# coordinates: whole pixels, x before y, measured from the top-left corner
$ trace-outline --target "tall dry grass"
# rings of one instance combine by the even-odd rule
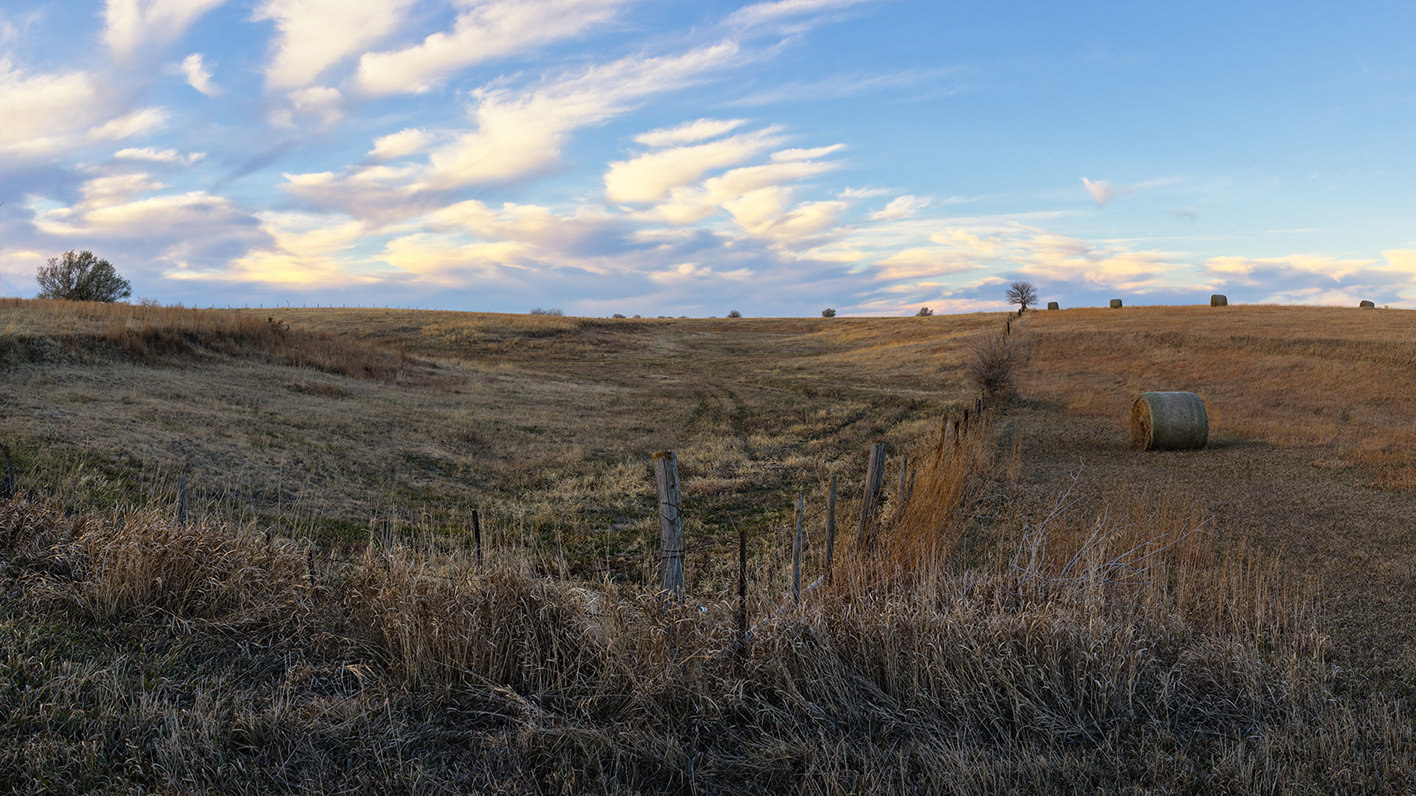
[[[985,523],[980,508],[996,500],[996,436],[978,422],[960,438],[928,439],[911,453],[920,464],[912,488],[891,498],[874,552],[864,552],[845,533],[837,569],[796,603],[759,593],[748,639],[738,636],[731,593],[699,592],[676,604],[648,591],[539,576],[527,561],[483,568],[428,547],[371,552],[360,560],[315,566],[299,546],[216,523],[180,528],[159,514],[71,518],[47,501],[24,499],[0,506],[0,551],[9,592],[33,596],[28,611],[65,604],[100,624],[124,621],[139,629],[172,617],[223,640],[265,629],[263,666],[286,672],[282,685],[262,696],[211,680],[171,715],[162,736],[139,732],[143,745],[121,752],[102,743],[72,770],[109,772],[130,787],[241,792],[265,788],[468,790],[496,781],[518,792],[881,792],[1190,791],[1211,787],[1227,792],[1400,792],[1416,785],[1412,726],[1398,704],[1349,702],[1334,693],[1322,646],[1300,594],[1285,589],[1261,559],[1221,547],[1184,495],[1119,490],[1099,511],[1066,494],[1039,515],[1003,512]],[[86,727],[132,727],[172,706],[158,685],[141,685],[137,698],[58,686],[64,678],[104,679],[101,672],[24,669],[61,711],[91,710],[77,725],[12,690],[0,693],[24,737],[88,737]],[[34,789],[44,782],[5,742],[0,774]],[[348,756],[382,746],[398,755]]]
[[[60,300],[0,298],[0,322],[6,333],[0,340],[0,359],[25,361],[66,354],[114,355],[136,362],[150,363],[211,353],[308,368],[351,377],[389,382],[421,377],[419,365],[404,352],[370,342],[288,323],[275,314],[260,315],[225,310]]]

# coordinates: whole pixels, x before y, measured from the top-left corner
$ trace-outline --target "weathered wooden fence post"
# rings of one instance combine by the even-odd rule
[[[0,497],[7,501],[13,499],[16,491],[16,486],[11,459],[10,451],[7,444],[0,443],[0,449],[3,453],[6,467],[6,473],[2,484],[0,484]]]
[[[483,563],[484,559],[480,524],[479,511],[474,509],[471,516],[473,529],[474,541],[477,562],[480,567]]]
[[[860,550],[868,552],[874,548],[879,493],[882,487],[886,462],[887,446],[884,441],[872,443],[862,504],[858,535]]]
[[[794,602],[800,603],[801,566],[803,546],[803,530],[804,496],[799,493],[796,503],[796,513],[795,530],[793,546],[792,591]]]
[[[661,536],[661,556],[663,572],[663,590],[675,598],[682,597],[684,581],[684,547],[682,529],[680,480],[677,472],[676,455],[673,451],[663,451],[652,454],[658,490],[659,513]]]
[[[187,477],[185,475],[179,476],[178,487],[178,504],[177,519],[179,526],[185,526],[187,523]]]
[[[836,475],[830,477],[828,490],[826,526],[825,561],[824,565],[825,569],[824,577],[826,582],[830,583],[832,575],[832,569],[836,529],[835,516],[835,509],[837,493]]]

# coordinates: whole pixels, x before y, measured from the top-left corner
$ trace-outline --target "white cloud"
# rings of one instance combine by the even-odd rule
[[[127,148],[114,152],[114,159],[145,161],[181,165],[190,165],[206,157],[206,153],[198,152],[190,152],[184,155],[173,149],[160,150],[150,147],[143,148]]]
[[[310,85],[328,68],[357,53],[361,53],[396,30],[401,25],[412,0],[265,0],[255,13],[254,19],[274,21],[279,34],[273,46],[273,57],[266,71],[267,86],[275,90],[294,89]]]
[[[784,139],[776,134],[781,128],[773,127],[759,132],[735,136],[703,144],[662,149],[625,161],[611,162],[605,177],[606,195],[610,201],[620,203],[644,203],[662,200],[671,189],[696,181],[710,170],[736,165],[780,143]]]
[[[755,234],[766,234],[775,230],[771,218],[787,213],[793,190],[784,186],[836,169],[837,163],[818,161],[787,161],[738,168],[708,179],[699,186],[683,186],[672,189],[668,200],[654,208],[653,214],[674,224],[686,224],[699,221],[711,215],[720,207],[727,210],[741,227]],[[847,202],[828,202],[808,214],[815,219],[822,219],[824,213],[845,210]],[[804,216],[794,226],[799,229],[805,226]]]
[[[187,56],[180,65],[181,73],[186,77],[188,84],[201,93],[208,96],[215,96],[221,93],[220,89],[211,82],[212,74],[209,68],[203,61],[203,55],[199,53],[194,53]]]
[[[402,157],[422,151],[431,143],[433,137],[423,130],[418,128],[406,128],[398,132],[375,139],[374,148],[367,154],[379,160],[386,160]]]
[[[510,55],[551,42],[575,36],[590,27],[609,19],[628,0],[471,0],[463,4],[471,7],[459,14],[451,31],[431,34],[419,44],[400,50],[363,54],[356,77],[360,89],[368,94],[420,93],[428,90],[438,81],[466,67],[489,60]]]
[[[163,46],[180,38],[191,24],[204,14],[222,4],[223,0],[107,0],[104,16],[105,20],[104,41],[118,58],[127,58],[140,49],[152,45]]]
[[[271,115],[271,122],[278,126],[295,127],[295,114],[316,118],[322,127],[331,125],[343,118],[342,103],[343,97],[339,91],[332,87],[313,86],[291,91],[286,94],[285,99],[289,104],[289,108],[276,108]]]
[[[726,21],[728,25],[745,28],[778,22],[786,19],[836,10],[871,0],[777,0],[773,2],[763,2],[743,7],[729,16]]]
[[[516,94],[506,90],[479,90],[473,94],[479,101],[474,114],[478,129],[464,133],[430,155],[429,187],[440,189],[509,181],[543,170],[556,162],[567,135],[575,129],[602,122],[627,110],[644,97],[683,87],[707,70],[728,64],[739,50],[735,44],[724,43],[674,56],[651,58],[627,58],[602,66],[596,66],[529,93]]]
[[[929,205],[929,200],[908,194],[897,197],[887,204],[885,208],[869,215],[871,220],[895,220],[913,217],[922,209]]]
[[[966,252],[940,247],[904,249],[876,263],[875,278],[884,281],[892,281],[949,275],[980,269],[986,267]]]
[[[1108,181],[1102,180],[1094,182],[1083,176],[1081,179],[1086,189],[1090,194],[1099,208],[1109,203],[1112,197],[1112,189]]]
[[[360,222],[330,216],[272,212],[260,214],[260,229],[268,238],[268,244],[252,248],[242,255],[217,268],[193,268],[183,263],[164,274],[172,279],[201,281],[250,282],[293,288],[332,288],[376,281],[377,275],[356,272],[349,266],[350,253],[369,230]]]
[[[74,72],[29,74],[16,69],[9,60],[0,58],[0,130],[0,152],[8,151],[30,155],[47,155],[80,145],[86,140],[116,139],[149,132],[165,123],[167,112],[158,108],[140,109],[115,118],[117,100],[104,89],[93,74],[79,71]]]
[[[1167,178],[1155,179],[1129,185],[1114,185],[1106,180],[1092,181],[1085,177],[1081,177],[1084,187],[1094,200],[1098,207],[1103,207],[1116,198],[1132,194],[1146,189],[1173,184],[1179,182],[1179,178]]]
[[[635,137],[634,141],[650,147],[661,147],[688,144],[725,134],[746,123],[743,119],[717,120],[704,118],[670,128],[664,128],[643,133]]]

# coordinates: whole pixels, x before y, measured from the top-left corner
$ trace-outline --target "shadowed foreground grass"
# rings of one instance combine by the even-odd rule
[[[177,528],[159,512],[66,515],[57,502],[30,496],[0,506],[4,612],[0,620],[0,779],[19,792],[787,792],[809,793],[1188,792],[1408,792],[1416,785],[1412,726],[1397,703],[1336,697],[1320,636],[1303,596],[1287,588],[1272,565],[1216,543],[1205,519],[1182,494],[1118,492],[1100,512],[1080,512],[1070,495],[1060,495],[1054,511],[1020,528],[978,520],[994,479],[996,439],[978,424],[959,441],[920,440],[912,498],[886,509],[875,550],[865,553],[848,533],[830,579],[809,585],[799,606],[782,597],[784,561],[768,552],[753,558],[751,634],[740,640],[728,592],[700,592],[672,604],[642,588],[542,578],[529,560],[480,569],[461,553],[430,546],[368,551],[355,562],[336,562],[299,543],[216,522]]]

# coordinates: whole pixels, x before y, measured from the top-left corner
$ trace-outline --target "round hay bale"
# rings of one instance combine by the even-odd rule
[[[1058,302],[1054,301],[1050,301],[1052,302],[1048,302],[1047,309],[1050,310],[1059,310],[1060,306]]]
[[[1374,302],[1368,300],[1364,300],[1360,302],[1359,308],[1375,308]]]
[[[1210,307],[1227,307],[1227,296],[1220,294],[1212,294],[1210,301]]]
[[[1123,304],[1121,299],[1111,299],[1109,306],[1113,309],[1122,308]]]
[[[1193,392],[1143,392],[1133,404],[1131,415],[1131,432],[1133,443],[1142,450],[1176,450],[1205,448],[1208,435],[1208,418],[1202,399]]]

